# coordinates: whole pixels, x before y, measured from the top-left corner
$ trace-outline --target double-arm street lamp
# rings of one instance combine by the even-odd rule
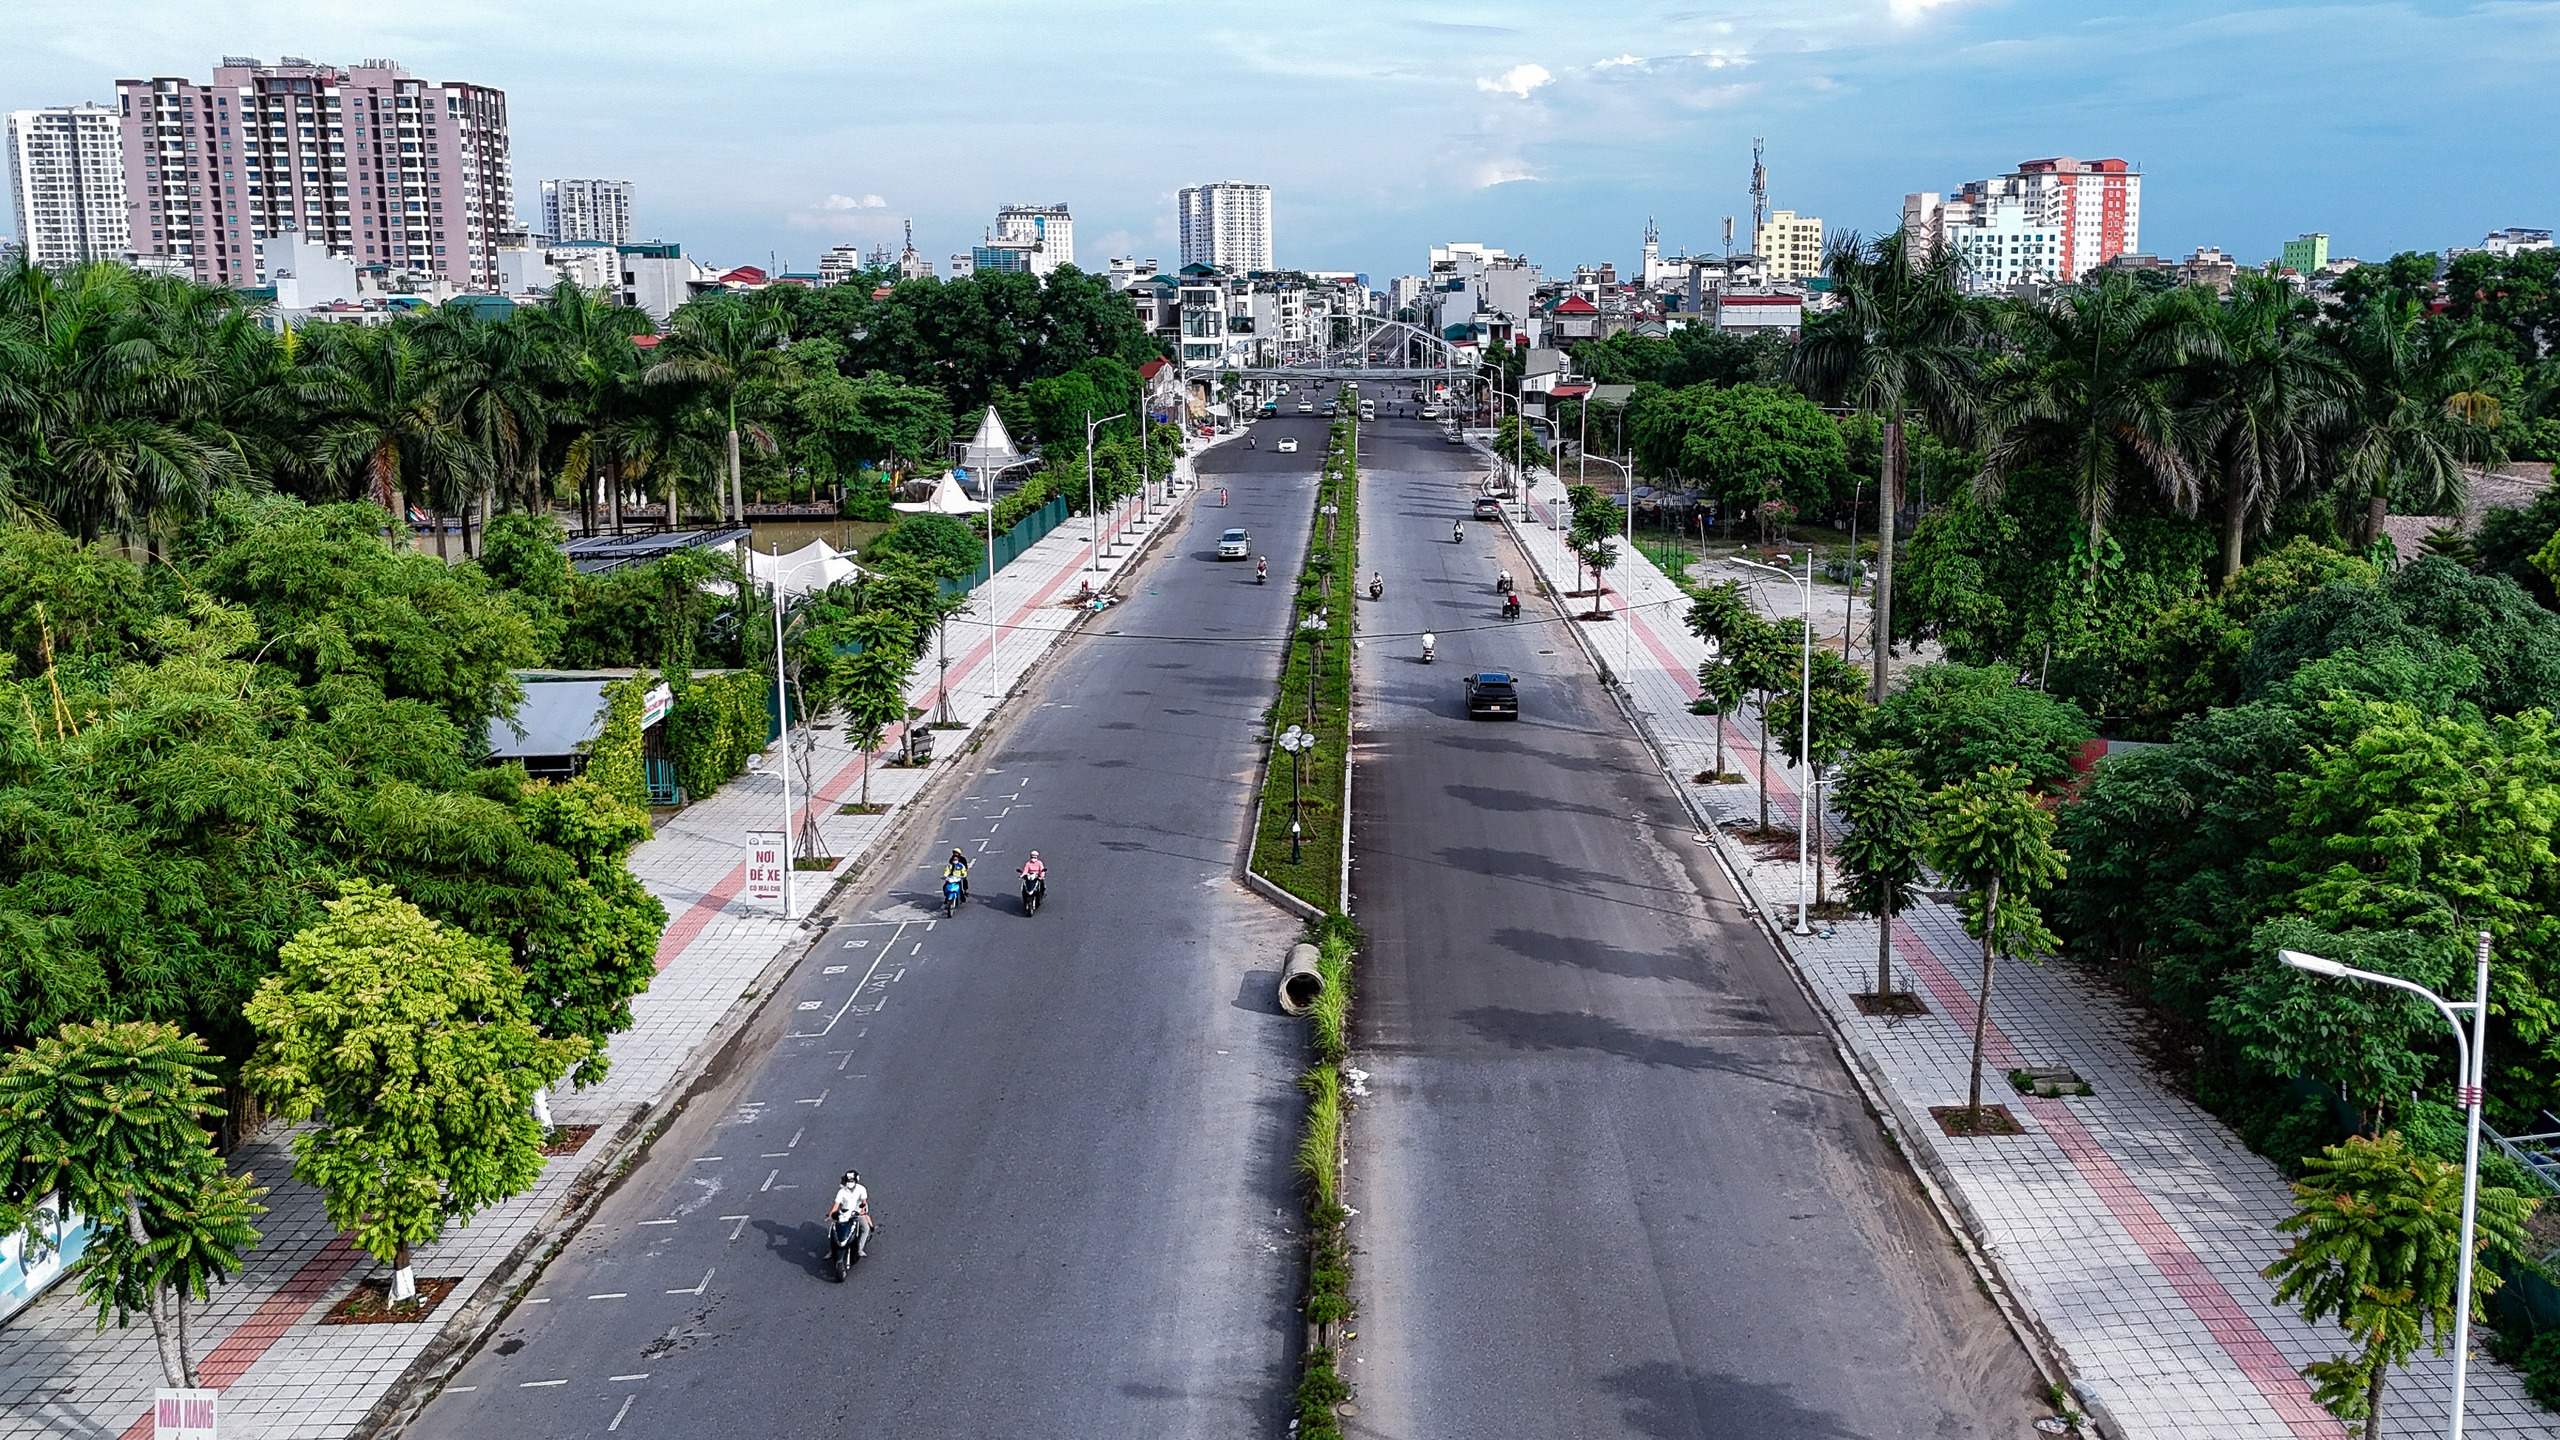
[[[782,793],[782,876],[783,918],[795,918],[794,880],[795,862],[793,850],[794,809],[791,800],[791,728],[789,722],[789,695],[784,664],[784,581],[791,573],[834,557],[821,554],[789,567],[778,567],[770,581],[774,619],[776,690],[776,714],[780,732]],[[779,549],[777,540],[770,553],[778,562]]]
[[[2477,934],[2474,1000],[2450,1003],[2426,987],[2401,978],[2355,968],[2330,959],[2293,950],[2279,950],[2279,958],[2289,966],[2323,977],[2356,980],[2413,994],[2431,1004],[2449,1024],[2457,1045],[2459,1103],[2468,1112],[2457,1266],[2452,1388],[2446,1433],[2450,1440],[2460,1440],[2463,1434],[2469,1334],[2473,1288],[2476,1209],[2483,1100],[2491,935],[2485,930]],[[2459,1012],[2469,1012],[2471,1031],[2467,1036]]]
[[[1300,762],[1304,754],[1314,747],[1317,738],[1294,723],[1277,740],[1278,746],[1291,757],[1292,767],[1291,863],[1296,864],[1301,860],[1302,833],[1300,787]]]
[[[1733,564],[1773,574],[1801,587],[1804,603],[1802,678],[1800,756],[1804,773],[1799,784],[1799,873],[1797,915],[1792,933],[1802,936],[1810,933],[1808,922],[1809,877],[1808,840],[1813,818],[1811,798],[1813,768],[1810,746],[1810,682],[1813,618],[1813,556],[1809,546],[1805,573],[1801,580],[1789,571],[1774,566],[1736,557]],[[1767,727],[1766,712],[1761,715],[1761,725]],[[1759,779],[1765,788],[1765,773]]]
[[[1633,553],[1632,522],[1634,499],[1631,465],[1605,457],[1591,457],[1584,453],[1577,456],[1578,467],[1584,460],[1596,460],[1617,469],[1622,477],[1625,502],[1624,544],[1629,552]],[[1632,642],[1634,621],[1631,597],[1623,605],[1622,664],[1620,674],[1622,685],[1632,673]]]

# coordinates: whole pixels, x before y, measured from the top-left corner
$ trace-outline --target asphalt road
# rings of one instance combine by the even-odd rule
[[[1303,1028],[1273,1004],[1279,962],[1297,926],[1234,882],[1289,593],[1305,540],[1324,422],[1289,419],[1259,432],[1301,434],[1299,455],[1229,449],[1206,456],[1209,490],[1129,585],[1130,600],[1089,624],[1014,702],[971,769],[890,859],[832,908],[836,922],[774,996],[734,1063],[673,1124],[409,1433],[438,1440],[594,1436],[631,1440],[816,1436],[1181,1437],[1280,1433],[1294,1376],[1300,1261],[1287,1157],[1295,1144]],[[821,1216],[848,1165],[871,1185],[882,1232],[847,1284],[827,1278]],[[956,846],[978,858],[971,905],[950,921],[939,918],[939,858]],[[1213,556],[1223,527],[1245,524],[1274,561],[1271,584]],[[1034,847],[1051,867],[1048,904],[1024,918],[1010,874]]]
[[[1861,1101],[1779,958],[1750,923],[1663,778],[1599,688],[1551,602],[1531,600],[1521,621],[1499,620],[1494,575],[1529,569],[1498,524],[1468,521],[1464,545],[1449,542],[1477,462],[1412,420],[1366,427],[1362,566],[1385,574],[1385,603],[1364,606],[1359,681],[1366,708],[1356,780],[1354,913],[1366,932],[1355,1063],[1370,1072],[1351,1135],[1360,1336],[1349,1348],[1361,1437],[1913,1437],[2030,1435],[2038,1377]],[[1480,667],[1518,676],[1522,719],[1471,722],[1463,716],[1462,675]],[[1423,667],[1413,633],[1436,631],[1440,660]]]

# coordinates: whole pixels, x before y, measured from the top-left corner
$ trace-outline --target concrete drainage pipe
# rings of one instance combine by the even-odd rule
[[[1285,1013],[1294,1016],[1304,1015],[1324,993],[1325,981],[1318,967],[1319,950],[1315,945],[1302,942],[1293,946],[1286,960],[1279,985],[1279,1002]]]

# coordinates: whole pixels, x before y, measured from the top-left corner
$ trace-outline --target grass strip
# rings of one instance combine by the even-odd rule
[[[1340,1167],[1347,1105],[1342,1070],[1348,1055],[1348,1025],[1353,997],[1353,960],[1360,936],[1348,917],[1334,913],[1311,925],[1307,939],[1318,946],[1318,968],[1325,978],[1326,990],[1309,1012],[1311,1064],[1299,1082],[1308,1099],[1305,1128],[1295,1156],[1306,1208],[1308,1242],[1305,1317],[1323,1342],[1308,1345],[1296,1395],[1299,1440],[1337,1440],[1341,1433],[1336,1408],[1351,1395],[1338,1368],[1333,1341],[1335,1329],[1352,1317],[1350,1211],[1342,1202]]]
[[[1275,743],[1267,773],[1254,850],[1253,869],[1283,889],[1327,913],[1338,908],[1345,815],[1344,781],[1349,761],[1352,642],[1359,577],[1357,554],[1357,476],[1354,421],[1335,423],[1320,480],[1306,562],[1301,571],[1279,693],[1267,719]],[[1293,758],[1276,748],[1276,738],[1294,724],[1315,737],[1315,747]],[[1291,826],[1294,819],[1301,826],[1293,848]],[[1321,625],[1307,627],[1310,617],[1321,617]]]

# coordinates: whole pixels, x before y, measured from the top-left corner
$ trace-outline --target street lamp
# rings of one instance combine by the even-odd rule
[[[2398,977],[2358,969],[2330,959],[2293,950],[2278,950],[2279,958],[2289,966],[2326,978],[2356,980],[2410,993],[2428,1002],[2445,1018],[2456,1040],[2458,1061],[2457,1098],[2468,1114],[2457,1270],[2452,1390],[2446,1434],[2449,1440],[2461,1440],[2463,1433],[2474,1256],[2479,1150],[2482,1121],[2491,935],[2485,930],[2477,934],[2474,1000],[2450,1003],[2422,985]],[[2458,1011],[2469,1011],[2473,1029],[2467,1037]]]
[[[1290,756],[1292,763],[1292,778],[1291,863],[1298,863],[1301,858],[1302,835],[1300,785],[1300,762],[1302,755],[1316,745],[1315,737],[1294,723],[1276,740],[1279,747]]]
[[[1813,764],[1810,749],[1810,663],[1813,622],[1813,556],[1809,546],[1805,574],[1801,582],[1804,601],[1802,680],[1800,755],[1807,783],[1799,784],[1799,874],[1797,916],[1792,933],[1801,936],[1811,934],[1807,923],[1809,870],[1808,841],[1812,821],[1811,806]],[[1734,564],[1775,574],[1795,584],[1798,578],[1782,568],[1736,557]],[[1767,718],[1764,712],[1760,720],[1765,729]],[[1759,777],[1765,787],[1766,775]]]
[[[1092,558],[1088,568],[1098,572],[1100,568],[1099,514],[1095,499],[1093,448],[1095,431],[1101,426],[1127,417],[1127,411],[1096,421],[1088,409],[1085,424],[1088,481],[1088,505],[1090,528],[1092,539]]]
[[[1578,456],[1578,465],[1584,460],[1595,458],[1619,470],[1622,476],[1625,499],[1625,545],[1632,554],[1633,548],[1632,532],[1633,494],[1632,470],[1629,464],[1604,457],[1589,457],[1586,452]],[[1631,598],[1625,608],[1621,675],[1622,681],[1632,673],[1632,639],[1633,623]]]

